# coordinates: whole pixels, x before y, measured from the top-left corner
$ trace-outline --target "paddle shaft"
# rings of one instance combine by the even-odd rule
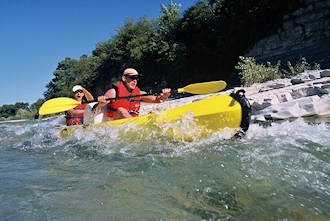
[[[159,94],[162,92],[152,92],[148,93],[139,95],[125,96],[110,98],[106,98],[107,101],[110,101],[122,99],[134,98],[135,97],[150,96]],[[178,90],[177,89],[173,89],[172,88],[171,93],[174,93],[172,94],[178,93]],[[89,103],[97,101],[95,100],[93,101],[88,101],[84,103]]]
[[[223,90],[226,86],[226,82],[222,81],[210,81],[212,82],[197,83],[191,84],[186,86],[182,88],[174,89],[171,90],[171,94],[182,93],[186,92],[193,94],[205,94],[214,93]],[[42,104],[39,110],[39,114],[42,115],[60,112],[66,111],[75,107],[82,103],[70,98],[65,98],[61,97],[59,98],[54,98],[49,100]],[[108,101],[122,99],[131,99],[129,98],[148,96],[160,94],[163,92],[157,91],[155,92],[150,92],[145,94],[128,96],[117,97],[111,98],[107,98]],[[87,103],[96,102],[96,100],[92,100],[85,102]]]
[[[124,99],[137,97],[147,96],[154,95],[157,93],[152,93],[154,94],[145,94],[139,95],[125,96],[120,97],[108,98],[105,100],[109,101],[121,99]]]

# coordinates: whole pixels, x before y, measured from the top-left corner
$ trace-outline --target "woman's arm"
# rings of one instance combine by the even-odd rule
[[[84,113],[84,110],[81,110],[71,109],[67,111],[70,115],[79,115]]]

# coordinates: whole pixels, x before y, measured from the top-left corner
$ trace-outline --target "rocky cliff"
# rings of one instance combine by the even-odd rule
[[[316,62],[321,65],[321,69],[330,68],[330,0],[304,0],[306,7],[300,9],[288,15],[284,16],[282,26],[274,33],[258,42],[247,51],[244,56],[249,57],[255,57],[258,62],[263,62],[270,61],[274,64],[280,59],[285,66],[288,60],[294,63],[302,57],[306,57],[309,63]]]

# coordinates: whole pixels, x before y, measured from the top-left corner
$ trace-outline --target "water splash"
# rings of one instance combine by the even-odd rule
[[[42,219],[45,212],[48,217],[70,219],[70,214],[78,214],[75,219],[98,219],[94,213],[103,218],[124,219],[133,215],[135,219],[173,219],[178,218],[192,220],[210,219],[255,220],[275,219],[290,220],[325,220],[330,217],[328,200],[330,196],[329,165],[330,126],[327,121],[316,122],[300,119],[262,124],[252,124],[245,137],[238,139],[232,138],[232,131],[228,129],[210,134],[202,139],[177,139],[167,135],[166,132],[177,126],[184,128],[193,128],[194,124],[187,115],[182,124],[153,125],[148,128],[136,128],[134,124],[120,128],[96,127],[89,130],[79,129],[66,139],[59,138],[56,126],[63,123],[63,119],[52,119],[44,121],[32,121],[0,124],[0,131],[4,139],[0,140],[1,162],[1,193],[5,203],[0,212],[10,211],[10,215],[20,214],[19,218]],[[16,212],[9,208],[17,208]],[[81,213],[82,205],[85,212]]]

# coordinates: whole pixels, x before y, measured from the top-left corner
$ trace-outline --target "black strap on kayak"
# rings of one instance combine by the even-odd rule
[[[245,96],[245,90],[241,89],[239,90],[231,93],[230,96],[234,98],[236,101],[240,103],[242,110],[242,120],[240,125],[241,129],[242,127],[243,133],[247,131],[248,130],[251,119],[251,107],[250,103],[246,97]]]

